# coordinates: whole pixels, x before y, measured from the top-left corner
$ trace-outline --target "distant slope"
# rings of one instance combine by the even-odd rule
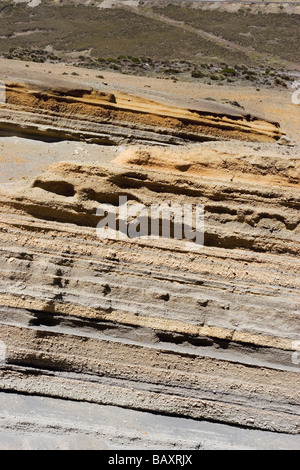
[[[32,3],[13,3],[9,1],[0,1],[0,53],[8,55],[17,48],[22,48],[22,58],[26,60],[41,60],[37,49],[48,50],[50,58],[75,59],[81,54],[88,54],[95,59],[102,57],[117,57],[121,55],[145,56],[158,60],[171,60],[182,59],[196,62],[211,62],[216,63],[222,61],[238,64],[258,65],[275,64],[282,66],[290,66],[298,60],[298,48],[290,45],[299,42],[300,16],[295,14],[279,13],[251,13],[252,9],[245,5],[239,11],[231,12],[212,10],[195,9],[186,2],[174,5],[157,2],[137,5],[133,1],[130,7],[126,1],[111,8],[99,8],[100,1],[90,6],[79,2],[63,2],[58,4],[48,0],[43,0],[36,6]],[[36,57],[30,55],[34,50]]]
[[[282,59],[291,61],[299,59],[299,54],[290,44],[299,44],[300,38],[300,16],[295,14],[279,13],[253,13],[251,8],[241,9],[235,12],[221,11],[217,9],[211,10],[196,9],[191,7],[187,4],[181,3],[173,5],[170,3],[164,6],[154,5],[153,11],[173,20],[179,21],[185,25],[193,27],[195,31],[199,30],[208,32],[215,36],[216,40],[222,41],[225,46],[227,41],[230,41],[233,47],[243,50],[248,47],[248,54],[255,57],[265,53],[274,58],[278,57]]]

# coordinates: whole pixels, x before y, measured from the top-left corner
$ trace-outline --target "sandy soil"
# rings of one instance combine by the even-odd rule
[[[17,137],[9,137],[5,138],[0,138],[0,184],[29,179],[44,171],[48,166],[61,160],[84,161],[106,163],[114,159],[122,147],[115,147],[101,146],[94,144],[88,144],[84,142],[74,142],[70,141],[51,143],[42,142],[37,140],[25,139]]]

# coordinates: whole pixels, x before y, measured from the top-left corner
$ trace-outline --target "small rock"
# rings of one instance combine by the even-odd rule
[[[244,108],[241,104],[234,100],[235,101],[228,101],[228,105],[229,104],[236,107],[240,107],[240,108],[244,109]]]
[[[286,137],[285,135],[281,137],[277,142],[277,144],[281,145],[294,146],[295,144],[295,142],[287,136]]]

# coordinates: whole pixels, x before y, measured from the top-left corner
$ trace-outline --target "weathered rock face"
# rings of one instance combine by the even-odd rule
[[[282,133],[277,123],[270,122],[229,106],[207,103],[203,110],[183,109],[158,104],[148,100],[121,93],[114,94],[96,91],[88,87],[77,87],[67,82],[57,81],[48,86],[38,83],[30,85],[15,83],[6,83],[6,105],[0,105],[0,115],[1,135],[15,135],[51,141],[69,139],[112,145],[131,142],[139,143],[172,144],[183,144],[191,142],[226,139],[236,139],[255,142],[274,142],[281,138]]]
[[[29,184],[1,190],[1,226],[0,339],[6,346],[6,362],[0,370],[1,389],[119,406],[291,434],[299,434],[299,370],[293,362],[299,336],[299,167],[298,146],[289,149],[271,144],[261,146],[230,141],[197,144],[183,149],[176,147],[135,147],[122,153],[110,164],[63,162],[53,165]],[[106,239],[97,237],[96,227],[100,219],[96,212],[100,203],[117,207],[120,196],[126,196],[130,205],[138,203],[148,207],[152,204],[203,204],[205,211],[204,247],[187,245],[184,239],[142,238]]]

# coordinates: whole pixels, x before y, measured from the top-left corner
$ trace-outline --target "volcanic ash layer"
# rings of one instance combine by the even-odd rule
[[[225,148],[222,142],[208,142],[184,148],[133,147],[120,154],[112,164],[61,162],[53,165],[29,184],[1,188],[1,229],[0,338],[6,348],[6,360],[0,368],[0,385],[3,390],[92,402],[286,433],[299,434],[299,368],[294,363],[299,335],[299,274],[300,270],[299,211],[299,159],[296,147],[290,150],[274,144],[266,144],[259,150],[256,144],[243,144],[232,142]],[[175,204],[202,204],[205,209],[205,228],[204,247],[187,250],[185,240],[128,238],[124,240],[98,239],[95,228],[100,219],[95,213],[100,202],[118,206],[119,196],[127,196],[129,204],[140,203],[146,206],[171,201]]]

